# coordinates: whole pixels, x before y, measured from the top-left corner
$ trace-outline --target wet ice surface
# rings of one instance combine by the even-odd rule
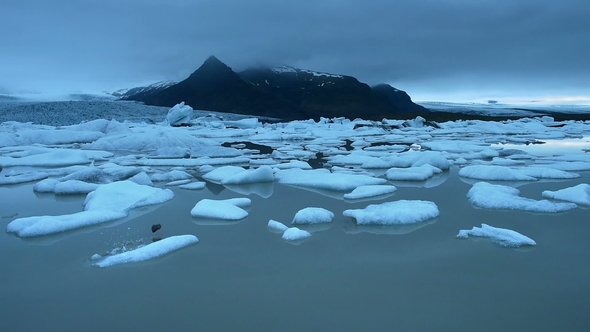
[[[175,197],[166,203],[123,210],[129,215],[111,222],[45,236],[20,238],[6,233],[0,241],[2,327],[12,331],[64,330],[109,331],[125,326],[130,330],[153,331],[202,329],[221,331],[302,331],[306,330],[371,331],[457,331],[469,326],[483,332],[506,329],[547,331],[584,329],[589,323],[585,309],[590,271],[587,261],[588,243],[587,191],[589,155],[580,150],[540,154],[517,151],[524,144],[506,148],[493,143],[589,136],[589,124],[569,122],[563,127],[551,127],[549,119],[501,123],[471,122],[442,123],[440,129],[417,127],[384,131],[379,125],[353,129],[355,124],[347,121],[301,122],[266,127],[252,120],[224,122],[210,119],[194,121],[194,127],[173,128],[160,124],[93,122],[67,130],[101,132],[93,143],[80,143],[91,136],[53,136],[67,142],[58,144],[57,154],[38,139],[50,139],[55,128],[14,123],[0,126],[1,177],[11,178],[0,185],[2,224],[4,228],[15,219],[46,215],[59,216],[80,213],[87,198],[80,188],[101,187],[129,178],[135,182],[173,191]],[[536,247],[503,248],[486,239],[456,240],[457,233],[483,223],[525,235],[537,243]],[[285,231],[298,212],[313,207],[321,208],[303,219],[327,215],[330,222],[296,224],[298,230]],[[435,167],[443,172],[387,181],[388,169],[431,170]],[[355,217],[389,221],[391,214],[412,222],[364,226],[344,211],[355,211]],[[105,269],[92,266],[104,257],[148,257]],[[240,147],[223,147],[221,143],[249,141],[273,148],[266,154]],[[373,142],[411,143],[417,151],[369,148]],[[319,152],[326,156],[320,170],[309,170],[309,160]],[[197,184],[189,190],[165,184],[185,179]],[[461,168],[471,167],[464,173],[488,174],[486,180],[458,175]],[[15,136],[24,129],[41,131],[48,135]],[[59,195],[52,193],[60,182],[73,194]],[[36,182],[44,181],[46,192],[34,191]],[[480,205],[471,202],[468,192],[476,192]],[[508,181],[502,174],[518,175],[519,182]],[[568,207],[567,211],[554,213],[553,204]],[[155,234],[150,230],[153,224],[163,225]],[[33,311],[36,319],[22,319]],[[349,138],[351,151],[343,148]],[[530,204],[541,209],[526,211]],[[384,207],[372,212],[370,205]],[[510,210],[510,204],[525,208]],[[424,207],[407,202],[424,202]]]

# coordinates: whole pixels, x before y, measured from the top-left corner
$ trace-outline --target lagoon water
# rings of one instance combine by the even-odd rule
[[[519,211],[500,211],[474,208],[465,197],[472,184],[461,181],[454,166],[444,176],[437,186],[426,188],[398,185],[397,193],[378,200],[351,203],[319,193],[274,183],[257,188],[260,194],[244,195],[218,185],[209,185],[203,190],[191,191],[173,188],[176,198],[164,205],[134,210],[128,218],[104,226],[35,241],[25,240],[6,234],[0,237],[0,300],[2,331],[408,331],[587,331],[590,321],[587,311],[590,292],[590,264],[588,260],[590,228],[588,209],[582,207],[562,214],[536,214]],[[408,227],[358,227],[352,219],[341,216],[343,210],[398,199],[421,199],[436,202],[441,214],[436,220]],[[91,266],[89,257],[123,246],[152,241],[151,224],[162,223],[158,237],[192,233],[200,238],[198,244],[155,260],[103,269]],[[17,217],[64,214],[81,211],[85,195],[61,198],[51,195],[35,195],[30,184],[0,187],[2,227]],[[311,229],[312,237],[298,245],[289,244],[266,227],[270,218],[289,224],[297,210],[311,206],[323,207],[335,213],[336,219],[329,226]],[[199,199],[246,197],[252,198],[249,217],[239,222],[216,223],[192,218],[189,211]],[[482,223],[515,230],[534,239],[538,246],[520,250],[503,248],[486,239],[460,240],[454,237],[460,229],[469,229]],[[560,181],[539,181],[518,186],[522,196],[540,200],[542,190],[556,190],[582,183],[590,183],[590,172],[581,172],[582,178]]]

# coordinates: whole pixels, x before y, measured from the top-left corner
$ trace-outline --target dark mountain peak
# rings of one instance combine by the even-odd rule
[[[202,65],[203,66],[221,66],[228,67],[228,66],[213,55],[211,55],[206,59]]]
[[[234,80],[241,80],[240,78],[231,68],[214,56],[208,57],[201,66],[187,78],[187,81],[203,80],[208,81],[212,80],[217,81],[229,79]]]
[[[422,111],[426,110],[423,107],[413,103],[409,95],[404,91],[396,88],[388,84],[383,83],[373,86],[372,89],[373,91],[382,98],[386,99],[394,109],[401,113],[406,112],[411,112]]]

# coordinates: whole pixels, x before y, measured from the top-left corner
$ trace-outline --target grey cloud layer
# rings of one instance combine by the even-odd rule
[[[107,88],[168,78],[181,79],[197,68],[208,55],[214,54],[237,70],[253,64],[287,64],[306,68],[353,75],[368,83],[391,82],[400,85],[469,85],[480,82],[482,86],[529,84],[533,86],[588,88],[590,80],[590,1],[582,0],[547,1],[517,0],[417,0],[383,1],[322,0],[314,1],[228,0],[224,1],[92,0],[22,1],[11,0],[0,12],[0,31],[10,31],[0,34],[0,85],[39,85],[103,87]]]

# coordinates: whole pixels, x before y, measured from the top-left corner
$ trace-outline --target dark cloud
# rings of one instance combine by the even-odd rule
[[[454,93],[489,94],[537,94],[541,93],[590,94],[590,1],[584,0],[400,0],[396,1],[316,0],[283,1],[267,0],[171,0],[85,0],[9,0],[0,10],[0,87],[40,90],[81,89],[110,89],[168,79],[182,79],[198,67],[211,53],[237,70],[256,64],[287,64],[304,68],[353,75],[370,84],[388,82],[419,96]]]

